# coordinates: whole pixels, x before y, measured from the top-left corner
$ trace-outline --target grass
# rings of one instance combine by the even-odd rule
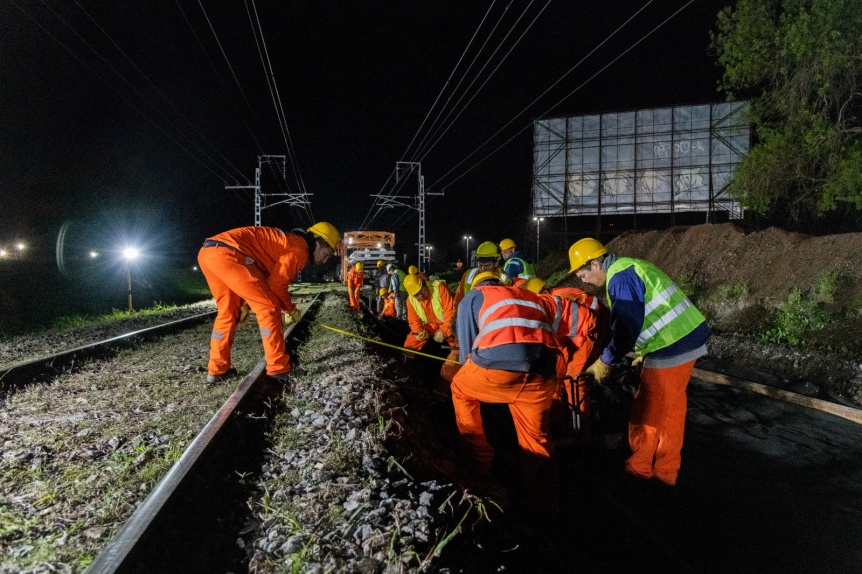
[[[839,278],[833,273],[823,273],[817,277],[816,281],[806,292],[796,288],[792,289],[780,309],[774,325],[761,335],[761,339],[766,342],[785,343],[794,346],[798,346],[805,342],[806,337],[831,325],[835,318],[825,306],[834,301],[834,297],[839,285]]]

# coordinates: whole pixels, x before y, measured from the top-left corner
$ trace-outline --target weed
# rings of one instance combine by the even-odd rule
[[[679,288],[685,293],[692,302],[696,304],[703,294],[703,289],[695,283],[694,279],[685,273],[683,273],[674,278],[674,281]]]
[[[807,334],[820,330],[829,325],[832,319],[828,311],[822,307],[824,297],[828,296],[830,285],[829,279],[819,282],[812,289],[812,294],[803,294],[799,289],[795,288],[791,291],[779,313],[774,326],[765,332],[760,338],[765,341],[778,343],[783,342],[793,346],[801,344]]]
[[[557,285],[569,275],[569,273],[566,269],[562,269],[549,275],[546,280],[546,284],[553,287]]]
[[[735,304],[747,300],[749,297],[749,290],[747,285],[743,283],[734,283],[732,284],[726,284],[719,286],[716,295],[717,302]]]

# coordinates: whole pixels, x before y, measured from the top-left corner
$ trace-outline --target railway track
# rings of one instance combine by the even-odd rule
[[[259,487],[245,478],[260,473],[260,469],[276,465],[262,456],[273,444],[266,436],[276,426],[302,425],[302,414],[282,420],[274,418],[272,407],[282,389],[261,387],[254,367],[198,436],[188,441],[182,454],[116,536],[106,543],[89,567],[89,572],[205,572],[247,569],[250,559],[256,566],[284,553],[296,560],[287,539],[274,548],[266,542],[278,526],[277,517],[249,513],[249,508],[259,504]],[[472,564],[479,568],[503,564],[512,570],[542,566],[549,571],[566,571],[561,566],[571,563],[597,571],[644,566],[661,567],[663,571],[713,571],[703,565],[707,548],[679,548],[675,540],[684,535],[690,543],[704,544],[692,528],[676,524],[673,513],[692,521],[698,513],[708,520],[723,512],[692,497],[697,489],[684,489],[675,498],[636,491],[618,481],[619,452],[604,449],[578,448],[562,453],[561,466],[572,496],[565,499],[567,519],[556,527],[555,535],[549,538],[539,529],[524,527],[516,518],[496,516],[494,526],[476,526],[453,540],[437,559],[439,564],[457,568]],[[694,428],[686,442],[699,453],[718,448],[702,427],[703,412],[724,407],[702,407],[699,388],[712,389],[715,383],[732,383],[744,389],[749,383],[698,369],[693,413]],[[340,530],[318,531],[328,512],[318,510],[316,519],[292,517],[306,522],[301,530],[312,533],[298,551],[326,546],[316,537],[338,539]],[[327,351],[313,358],[338,370],[344,351]],[[692,464],[689,477],[711,485],[708,468]],[[353,400],[337,407],[324,429],[335,426]],[[380,514],[385,505],[374,508],[360,505],[353,520],[359,520],[366,514]],[[748,396],[730,388],[718,404]],[[744,565],[743,557],[731,553],[725,561],[728,567]],[[427,471],[445,481],[452,478],[443,466]],[[394,470],[389,462],[386,469],[361,469],[373,476]],[[305,461],[305,466],[326,468],[328,461]],[[839,424],[834,432],[851,437],[853,431]],[[341,498],[331,506],[353,507],[349,499]],[[303,322],[305,329],[316,328],[311,313]],[[404,390],[406,403],[420,403],[408,390]],[[567,552],[577,540],[578,556],[567,557]],[[718,541],[725,535],[710,528],[708,533]],[[209,454],[209,445],[220,445],[221,453]],[[444,412],[447,406],[444,402],[431,407]],[[237,537],[248,539],[244,547],[237,544]],[[427,556],[410,563],[416,568]],[[315,391],[300,398],[307,403]],[[210,512],[201,513],[199,508],[209,506]],[[372,521],[372,530],[384,528]],[[764,397],[744,401],[772,400]],[[346,364],[342,373],[354,368]],[[501,458],[512,455],[501,450]],[[47,508],[33,505],[37,512]],[[376,378],[371,386],[382,384]]]

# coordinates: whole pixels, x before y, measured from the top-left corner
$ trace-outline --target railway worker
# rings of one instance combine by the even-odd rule
[[[626,354],[632,351],[643,361],[639,387],[634,397],[628,429],[628,436],[632,453],[625,463],[625,471],[635,477],[646,479],[654,478],[666,485],[675,486],[680,466],[687,405],[686,390],[696,359],[706,354],[710,330],[704,317],[675,283],[652,263],[640,259],[619,257],[594,238],[585,238],[573,244],[569,250],[570,268],[584,283],[606,287],[612,329],[611,340],[600,357],[587,369],[599,384],[610,375],[614,367],[621,365]]]
[[[266,373],[272,377],[285,381],[291,368],[282,333],[283,326],[282,313],[287,324],[300,321],[301,313],[292,301],[288,288],[309,260],[318,265],[324,264],[338,248],[340,237],[335,227],[326,222],[317,222],[306,230],[298,229],[286,232],[274,227],[252,226],[233,229],[207,238],[199,252],[198,261],[218,308],[210,343],[207,383],[221,383],[236,372],[231,366],[231,350],[242,300],[246,300],[257,318],[266,360]]]
[[[420,352],[431,338],[438,344],[448,343],[450,349],[449,358],[458,362],[457,341],[453,332],[455,316],[455,307],[454,300],[445,282],[441,280],[430,281],[424,280],[417,274],[409,274],[405,277],[404,284],[408,294],[408,322],[410,329],[403,346]],[[452,378],[457,371],[457,364],[445,363],[440,374],[447,382],[451,382]]]
[[[587,367],[597,360],[610,340],[610,330],[609,313],[596,297],[580,289],[572,287],[549,288],[544,280],[538,277],[533,277],[525,281],[521,287],[539,295],[553,297],[559,300],[560,310],[557,334],[564,343],[564,352],[566,360],[566,369],[559,381],[557,398],[566,400],[570,409],[578,409],[581,426],[577,430],[582,434],[588,434],[590,430],[590,418],[589,403],[585,400],[588,389],[587,384],[580,384],[577,378]]]
[[[360,311],[360,296],[361,290],[364,280],[363,262],[355,262],[355,265],[349,270],[347,278],[347,287],[350,307],[354,311]]]
[[[483,242],[477,248],[475,253],[476,257],[477,267],[468,269],[462,276],[455,292],[455,302],[456,308],[471,289],[476,277],[483,272],[492,272],[500,278],[503,284],[510,284],[510,279],[502,270],[499,266],[500,254],[496,244],[492,242]]]
[[[376,264],[376,271],[375,282],[379,293],[381,289],[385,290],[388,294],[389,276],[386,270],[386,263],[382,260],[378,260]],[[385,296],[381,294],[378,298],[377,303],[377,312],[379,316],[382,316],[387,300]]]
[[[403,283],[406,273],[398,268],[394,262],[386,265],[387,272],[389,276],[389,282],[388,289],[395,299],[397,318],[403,320],[407,320],[407,293]]]
[[[516,278],[527,279],[537,276],[533,265],[526,260],[521,252],[516,250],[516,243],[511,239],[507,238],[501,241],[499,245],[502,257],[504,261],[503,270],[510,278],[514,279]]]
[[[380,318],[387,317],[392,318],[396,318],[397,315],[395,307],[395,300],[393,296],[391,296],[386,288],[380,288],[379,293],[380,298],[385,301],[384,307],[380,315]]]
[[[508,404],[514,423],[522,455],[522,463],[526,493],[534,509],[556,514],[558,504],[555,485],[555,452],[550,437],[550,410],[557,385],[557,371],[561,358],[560,347],[553,324],[556,311],[552,298],[540,296],[525,290],[502,285],[495,272],[483,272],[475,278],[473,288],[460,303],[457,315],[457,335],[462,366],[451,385],[452,397],[458,429],[468,445],[482,472],[490,472],[494,453],[486,438],[480,410],[480,402]]]

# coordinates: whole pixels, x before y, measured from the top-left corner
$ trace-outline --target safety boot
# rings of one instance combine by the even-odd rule
[[[237,375],[237,370],[232,367],[225,372],[221,374],[208,374],[205,381],[209,384],[220,384],[225,382],[229,379]]]

